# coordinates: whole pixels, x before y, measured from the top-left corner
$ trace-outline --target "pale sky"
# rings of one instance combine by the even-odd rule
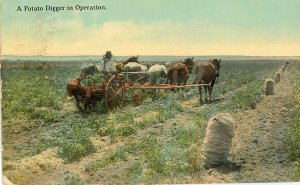
[[[1,49],[3,55],[44,55],[48,56],[101,55],[107,50],[112,51],[114,55],[232,55],[267,56],[300,56],[300,0],[151,0],[30,0],[2,0],[1,23]],[[58,6],[95,5],[106,6],[107,10],[95,11],[63,11],[57,12],[45,11],[46,5]],[[24,11],[24,6],[43,6],[44,11]],[[23,11],[17,11],[19,5]]]

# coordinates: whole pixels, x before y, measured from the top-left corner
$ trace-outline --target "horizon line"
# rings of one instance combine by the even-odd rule
[[[180,56],[228,56],[245,57],[300,57],[300,54],[299,56],[287,55],[241,55],[223,54],[219,54],[213,55],[210,54],[206,55],[112,55],[116,57],[131,56],[175,56],[173,57]],[[10,55],[1,55],[1,57],[13,56],[16,57],[76,57],[93,56],[101,56],[105,54],[95,55],[14,55],[8,54]]]

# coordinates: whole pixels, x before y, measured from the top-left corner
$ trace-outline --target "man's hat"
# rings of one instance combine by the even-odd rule
[[[112,56],[112,55],[111,51],[106,51],[106,54],[104,55],[108,56]]]

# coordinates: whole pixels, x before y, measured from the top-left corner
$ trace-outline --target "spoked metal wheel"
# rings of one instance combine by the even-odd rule
[[[105,101],[108,111],[114,111],[117,107],[121,108],[123,107],[124,97],[124,89],[125,91],[123,79],[122,77],[113,75],[109,80],[106,87],[105,92]]]

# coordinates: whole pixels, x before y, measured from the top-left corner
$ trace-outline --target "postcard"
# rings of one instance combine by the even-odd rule
[[[300,0],[186,0],[163,0],[159,1],[137,0],[1,0],[1,131],[2,136],[1,171],[3,184],[38,185],[129,184],[175,184],[250,183],[295,182],[300,181],[300,123],[299,118],[300,106]]]

